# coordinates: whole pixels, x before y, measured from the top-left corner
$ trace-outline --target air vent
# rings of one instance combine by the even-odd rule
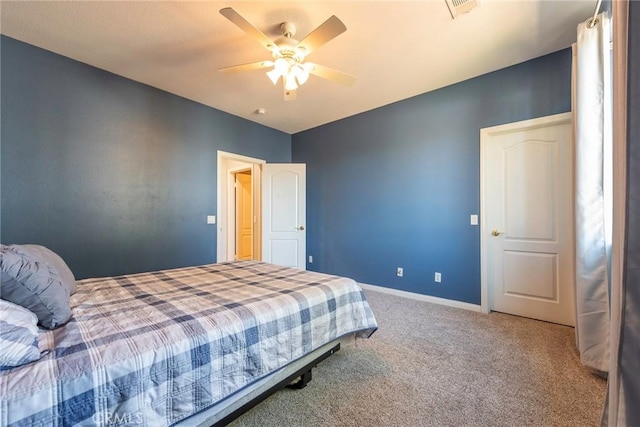
[[[459,15],[470,11],[480,5],[480,0],[445,0],[453,19],[454,19]]]

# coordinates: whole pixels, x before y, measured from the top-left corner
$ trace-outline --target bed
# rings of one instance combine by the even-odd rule
[[[339,341],[350,336],[368,338],[377,328],[376,320],[359,286],[350,279],[252,261],[238,261],[130,275],[78,281],[70,299],[71,316],[66,325],[38,332],[39,360],[21,366],[0,370],[0,425],[136,425],[151,426],[212,424],[229,421],[237,412],[261,399],[265,391],[274,389],[311,369],[313,365],[339,348]]]

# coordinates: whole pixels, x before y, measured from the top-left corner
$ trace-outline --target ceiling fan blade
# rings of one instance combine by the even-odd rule
[[[351,85],[355,83],[356,79],[355,77],[351,75],[325,66],[319,65],[314,63],[306,62],[305,65],[310,65],[309,73],[325,79],[339,83],[345,85]]]
[[[275,45],[273,41],[239,14],[231,7],[227,7],[219,10],[220,13],[246,33],[257,41],[266,49],[270,51],[274,48]]]
[[[221,68],[218,69],[219,72],[224,73],[234,73],[238,72],[254,70],[266,68],[273,66],[273,61],[268,60],[264,61],[260,61]]]
[[[284,100],[287,101],[292,101],[296,100],[297,96],[297,94],[295,90],[288,90],[285,88],[284,81],[283,83],[283,90]]]
[[[306,50],[306,54],[308,54],[337,36],[346,31],[346,27],[340,19],[333,15],[304,38],[297,46],[302,47]]]

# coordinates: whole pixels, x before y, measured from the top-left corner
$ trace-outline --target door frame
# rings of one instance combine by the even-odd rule
[[[488,282],[488,246],[490,227],[486,220],[486,207],[487,199],[485,191],[485,174],[486,176],[485,164],[486,148],[493,136],[509,133],[518,130],[526,130],[573,122],[573,112],[567,112],[558,114],[511,123],[480,129],[480,237],[481,251],[480,255],[481,261],[481,312],[488,313],[491,311],[493,304],[491,297],[493,289]]]
[[[230,217],[233,222],[235,231],[235,217],[230,214],[230,190],[232,184],[230,177],[236,172],[243,168],[236,165],[230,165],[231,161],[249,164],[253,169],[254,172],[267,162],[265,160],[219,150],[217,152],[217,222],[218,226],[217,231],[217,245],[216,262],[224,262],[233,260],[233,254],[229,254],[230,230]],[[261,180],[252,173],[254,199],[261,200]],[[257,223],[261,225],[261,213],[259,209],[255,209],[254,213]],[[257,236],[258,230],[255,231]]]

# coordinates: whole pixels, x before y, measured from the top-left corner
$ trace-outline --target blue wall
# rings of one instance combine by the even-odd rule
[[[537,59],[294,135],[292,139],[292,161],[307,164],[307,252],[314,260],[309,269],[352,277],[361,282],[472,303],[480,304],[480,246],[479,227],[469,225],[469,214],[479,214],[479,171],[480,165],[479,132],[481,128],[537,117],[570,111],[571,51],[567,49]],[[442,272],[443,284],[433,283],[435,271]],[[395,277],[397,266],[404,267],[404,278]]]
[[[216,229],[205,224],[205,215],[216,213],[216,150],[235,152],[276,162],[307,162],[307,199],[308,253],[315,257],[310,269],[353,277],[362,282],[475,303],[480,303],[479,228],[469,225],[469,214],[479,214],[479,128],[570,110],[570,50],[566,50],[291,136],[2,36],[1,239],[3,243],[41,243],[61,253],[78,277],[110,275],[213,262],[216,255]],[[443,273],[443,285],[433,284],[434,271]],[[405,278],[396,278],[395,268],[405,267]]]
[[[78,278],[146,271],[213,262],[216,257],[216,227],[205,224],[206,215],[216,213],[217,150],[239,153],[273,162],[289,162],[291,158],[291,136],[285,134],[3,36],[1,42],[2,127],[1,132],[1,243],[40,243],[61,254]]]

